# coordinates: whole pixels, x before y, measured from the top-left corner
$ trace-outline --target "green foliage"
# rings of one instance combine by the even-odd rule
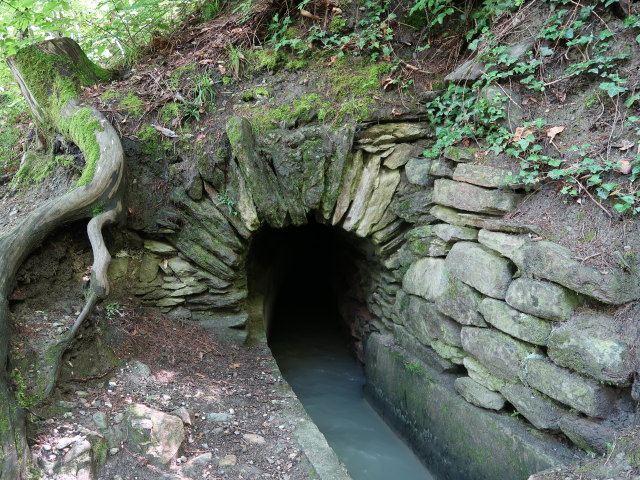
[[[201,11],[201,17],[202,21],[207,21],[217,17],[224,7],[226,3],[224,0],[207,0],[203,5]]]
[[[235,203],[229,196],[228,192],[222,192],[217,194],[217,205],[221,205],[226,207],[229,214],[236,216],[238,215],[238,211],[235,208]]]
[[[107,319],[110,320],[116,317],[117,316],[123,316],[124,310],[124,309],[120,304],[116,302],[108,303],[105,307],[105,314]]]
[[[14,368],[9,375],[13,383],[14,389],[14,395],[19,406],[26,409],[30,408],[33,404],[33,399],[30,397],[25,379],[19,369]]]
[[[72,156],[58,155],[44,155],[33,152],[27,152],[21,166],[12,179],[9,185],[10,189],[17,189],[28,186],[40,184],[44,180],[50,177],[58,167],[67,168],[72,168],[74,165],[74,160]]]
[[[7,88],[0,87],[0,174],[13,171],[18,167],[20,160],[21,147],[19,143],[21,137],[24,133],[17,125],[27,117],[27,108],[26,103],[17,88],[11,88],[11,80],[3,76],[3,73],[9,73],[0,69],[0,85],[7,85]]]

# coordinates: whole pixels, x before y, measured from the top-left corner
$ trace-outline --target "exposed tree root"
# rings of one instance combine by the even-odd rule
[[[43,204],[30,213],[21,223],[0,239],[0,478],[10,480],[27,478],[29,464],[23,413],[8,385],[7,370],[9,351],[9,311],[7,298],[13,287],[14,277],[23,261],[55,229],[67,222],[91,216],[92,207],[99,202],[107,205],[110,209],[89,221],[88,232],[94,253],[94,271],[92,275],[91,292],[81,313],[64,341],[69,345],[83,322],[88,317],[100,298],[107,294],[109,289],[106,273],[111,258],[103,241],[101,230],[106,223],[114,222],[123,208],[119,197],[124,165],[122,148],[118,135],[103,115],[95,109],[90,109],[90,118],[95,119],[98,125],[91,135],[80,138],[80,133],[67,126],[86,118],[88,107],[81,107],[73,97],[57,111],[47,113],[54,126],[66,133],[69,139],[83,148],[89,145],[100,150],[92,177],[89,182]],[[12,68],[26,97],[32,102],[37,100],[30,90],[36,88],[52,88],[47,82],[54,84],[55,78],[40,78],[44,85],[34,85],[33,78],[25,79],[15,63]],[[42,112],[43,105],[38,105],[36,112]],[[59,349],[60,356],[65,349]]]

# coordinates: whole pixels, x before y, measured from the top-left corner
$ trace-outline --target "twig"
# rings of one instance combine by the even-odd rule
[[[98,375],[97,375],[86,377],[78,377],[70,378],[69,381],[80,382],[85,382],[93,380],[95,380],[103,378],[107,375],[109,374],[110,370],[108,370],[103,373]]]
[[[571,177],[577,184],[589,197],[598,207],[604,211],[609,218],[613,218],[610,212],[606,210],[606,209],[601,203],[597,201],[580,181],[575,177]]]
[[[593,254],[583,258],[574,257],[575,260],[577,260],[581,262],[583,262],[592,258],[602,255],[605,252],[599,252],[594,254]]]

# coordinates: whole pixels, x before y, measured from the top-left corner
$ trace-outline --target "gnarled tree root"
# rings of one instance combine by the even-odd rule
[[[29,454],[26,438],[23,412],[9,387],[7,371],[10,332],[8,302],[7,298],[11,291],[17,270],[30,253],[55,229],[67,222],[91,216],[92,207],[99,203],[107,205],[109,209],[89,222],[88,231],[94,254],[94,264],[91,289],[87,302],[65,339],[70,343],[83,322],[89,315],[99,299],[108,293],[109,288],[106,273],[111,258],[102,240],[101,229],[104,224],[115,221],[122,210],[120,195],[124,164],[123,150],[117,133],[102,114],[93,108],[81,107],[75,99],[69,99],[63,107],[50,117],[55,127],[65,132],[69,139],[84,149],[88,143],[99,150],[99,156],[95,162],[93,176],[87,183],[41,205],[33,211],[18,225],[0,239],[0,478],[10,480],[28,478]],[[73,138],[77,131],[63,126],[86,117],[89,109],[91,122],[96,121],[93,137]],[[21,87],[28,88],[29,82],[21,81]]]

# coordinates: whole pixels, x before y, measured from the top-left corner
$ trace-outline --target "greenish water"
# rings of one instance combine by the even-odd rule
[[[278,311],[278,324],[283,326],[272,335],[270,345],[280,369],[311,417],[348,470],[354,480],[425,480],[436,479],[421,462],[402,439],[382,420],[363,395],[364,375],[362,367],[350,353],[344,336],[333,318],[326,318],[332,313],[322,308],[311,311],[295,306]]]

